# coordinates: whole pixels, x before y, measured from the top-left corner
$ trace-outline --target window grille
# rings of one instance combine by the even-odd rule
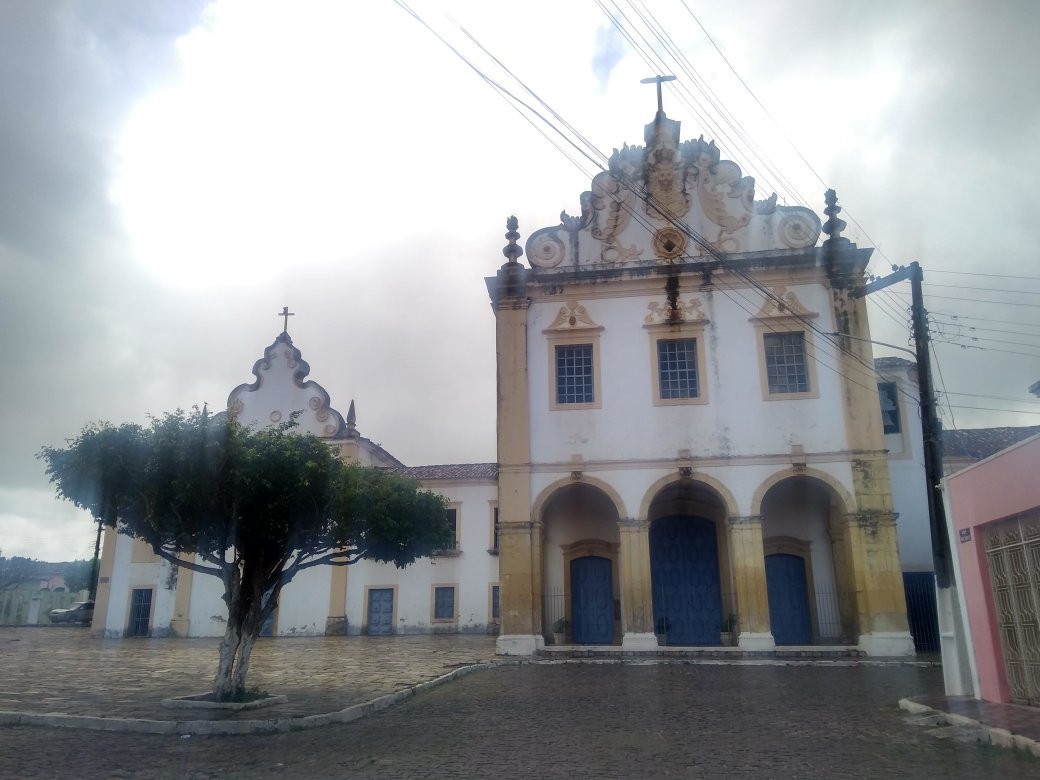
[[[657,340],[660,399],[665,400],[670,399],[695,398],[699,396],[696,339],[677,339],[673,340]]]
[[[455,587],[436,587],[434,597],[434,620],[453,620],[455,617]]]
[[[577,344],[575,345],[556,345],[556,403],[561,404],[594,403],[593,360],[593,344]]]
[[[801,393],[809,392],[808,370],[806,361],[804,333],[800,332],[764,334],[764,349],[768,386],[770,394]]]

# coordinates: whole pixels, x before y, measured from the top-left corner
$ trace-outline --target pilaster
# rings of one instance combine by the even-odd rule
[[[173,612],[173,616],[170,622],[170,631],[172,635],[179,637],[188,637],[190,628],[190,602],[194,571],[188,567],[177,566],[176,571],[176,587]],[[193,561],[195,556],[191,553],[181,553],[178,558],[185,561]]]
[[[534,653],[541,641],[541,527],[531,522],[529,399],[527,337],[528,299],[526,293],[527,270],[516,261],[523,251],[516,242],[518,237],[516,217],[511,217],[507,222],[509,244],[502,250],[508,260],[487,283],[496,319],[497,383],[497,446],[499,469],[499,568],[501,611],[501,633],[496,644],[498,653],[510,655]]]
[[[117,534],[115,528],[105,527],[104,536],[95,599],[95,604],[90,633],[92,637],[104,636],[107,619],[108,608],[111,592],[111,579],[114,567],[114,563]]]
[[[772,649],[774,645],[770,624],[762,525],[761,516],[733,516],[727,519],[739,630],[738,646],[749,649]]]
[[[645,519],[621,518],[619,522],[620,541],[619,560],[621,594],[622,646],[627,649],[652,649],[657,647],[657,640],[653,630],[653,616],[649,540],[649,522]]]
[[[330,575],[329,606],[325,629],[325,635],[346,635],[347,631],[346,606],[346,594],[348,574],[348,566],[330,566]]]

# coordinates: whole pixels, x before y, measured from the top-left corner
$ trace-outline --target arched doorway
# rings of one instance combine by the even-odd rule
[[[543,554],[543,634],[547,640],[578,644],[612,644],[617,640],[619,628],[619,580],[617,567],[619,543],[618,512],[614,503],[604,491],[588,484],[576,483],[561,487],[548,499],[542,512]]]
[[[838,556],[831,533],[831,522],[845,513],[843,502],[831,487],[821,480],[807,476],[792,476],[779,481],[764,494],[761,506],[766,576],[771,629],[776,645],[841,644],[848,640],[849,628],[843,625],[843,618],[850,610],[842,603],[849,596],[840,590],[835,565]]]
[[[670,645],[720,645],[727,610],[722,585],[724,570],[728,571],[725,535],[718,531],[726,512],[722,500],[710,487],[692,480],[681,480],[664,488],[651,502],[649,539],[654,626],[661,642]]]

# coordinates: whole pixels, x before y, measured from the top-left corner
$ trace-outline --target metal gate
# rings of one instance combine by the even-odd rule
[[[1011,701],[1018,704],[1040,705],[1040,627],[1037,620],[1040,615],[1040,513],[1035,512],[997,524],[984,535],[992,591],[1001,639]]]
[[[150,588],[132,589],[129,619],[126,636],[149,636],[150,624],[152,593]]]

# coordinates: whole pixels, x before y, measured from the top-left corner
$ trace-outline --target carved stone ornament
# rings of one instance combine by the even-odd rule
[[[532,266],[540,268],[553,268],[559,266],[566,257],[566,248],[563,242],[554,234],[554,230],[533,236],[527,247],[528,260]]]
[[[624,264],[637,260],[642,256],[643,250],[634,245],[626,246],[613,242],[603,244],[600,257],[602,262],[610,264]]]
[[[551,331],[563,331],[597,329],[602,327],[590,318],[584,306],[576,301],[568,301],[559,311],[553,321],[546,330]]]
[[[653,239],[653,248],[658,257],[672,259],[684,256],[688,237],[675,227],[665,227],[656,232]]]
[[[673,314],[667,303],[653,302],[648,304],[648,313],[643,320],[646,325],[653,325],[679,321],[686,322],[707,322],[702,309],[702,301],[695,297],[686,302],[678,300]]]
[[[765,319],[796,316],[815,316],[816,313],[809,310],[802,304],[793,291],[788,291],[784,285],[777,285],[770,290],[774,295],[765,299],[761,308],[755,318],[760,319]]]

